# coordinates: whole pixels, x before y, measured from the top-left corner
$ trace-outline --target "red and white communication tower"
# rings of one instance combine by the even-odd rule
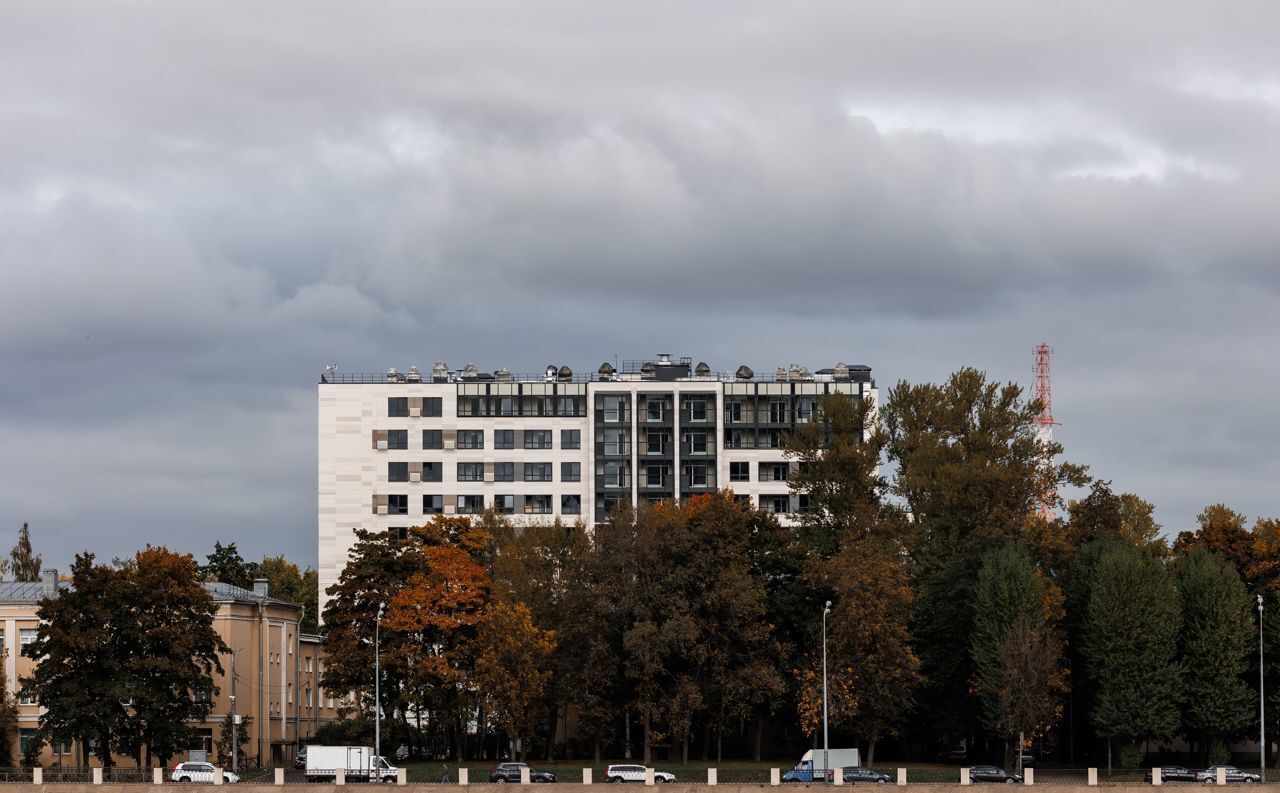
[[[1053,349],[1043,343],[1035,347],[1035,358],[1033,398],[1041,402],[1042,409],[1036,419],[1038,433],[1041,440],[1047,442],[1053,439],[1053,426],[1057,423],[1052,416],[1052,404],[1050,362]],[[1040,496],[1039,514],[1048,521],[1056,514],[1056,489],[1051,488]]]

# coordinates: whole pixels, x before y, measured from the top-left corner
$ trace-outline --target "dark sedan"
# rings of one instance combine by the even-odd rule
[[[1022,782],[1022,777],[1017,774],[1011,773],[997,767],[988,765],[972,766],[969,770],[970,782],[975,783],[994,783],[1017,784]]]
[[[881,784],[886,784],[891,781],[889,776],[866,767],[856,766],[858,767],[845,767],[842,774],[843,780],[846,784],[868,783]]]
[[[1180,766],[1165,766],[1161,768],[1161,782],[1196,782],[1196,777],[1188,768]],[[1144,776],[1145,783],[1151,783],[1152,779],[1152,772],[1148,770]]]
[[[489,781],[493,783],[521,783],[521,770],[528,767],[530,783],[552,783],[556,781],[555,775],[549,772],[536,770],[524,763],[514,763],[501,763],[490,770]]]

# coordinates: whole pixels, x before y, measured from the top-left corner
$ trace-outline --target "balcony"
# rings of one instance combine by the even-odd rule
[[[659,477],[643,477],[639,482],[639,489],[643,491],[664,490],[669,491],[673,488],[674,477],[670,475]]]
[[[598,442],[596,445],[596,452],[597,456],[617,457],[630,457],[631,445],[629,441],[620,441],[618,442]]]
[[[630,418],[628,410],[613,410],[597,409],[595,412],[595,420],[597,424],[629,424]]]
[[[649,457],[671,457],[674,449],[674,444],[668,442],[657,444],[642,443],[639,448],[639,452],[640,456]]]
[[[595,478],[595,485],[597,490],[607,490],[630,489],[630,475],[597,475]]]
[[[714,442],[711,438],[706,442],[700,443],[682,442],[681,447],[681,458],[714,456],[715,452]]]
[[[715,475],[709,472],[705,477],[701,476],[694,477],[686,474],[681,476],[681,493],[694,492],[711,491],[716,489],[716,480]]]

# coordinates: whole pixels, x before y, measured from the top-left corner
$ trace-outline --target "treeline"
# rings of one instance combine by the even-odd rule
[[[1033,740],[1072,760],[1114,752],[1122,765],[1136,766],[1150,743],[1183,735],[1207,759],[1220,760],[1227,742],[1255,732],[1257,624],[1251,621],[1253,593],[1273,604],[1280,579],[1280,540],[1273,520],[1246,528],[1244,519],[1221,505],[1204,510],[1199,529],[1166,546],[1149,503],[1088,477],[1085,466],[1061,461],[1062,448],[1035,431],[1039,406],[1014,385],[988,382],[982,373],[965,368],[941,384],[898,384],[880,407],[835,396],[823,402],[817,418],[786,439],[793,490],[805,498],[794,526],[723,493],[619,510],[591,531],[560,525],[519,525],[491,512],[478,521],[440,516],[401,535],[360,532],[347,568],[328,594],[324,687],[353,695],[355,714],[373,713],[372,646],[380,603],[381,707],[388,729],[412,745],[446,745],[453,756],[496,756],[503,736],[521,758],[535,746],[552,760],[557,725],[572,736],[564,750],[597,758],[632,748],[647,761],[658,746],[686,760],[691,752],[718,757],[731,737],[739,754],[784,753],[789,736],[821,741],[821,627],[826,601],[833,745],[859,741],[870,763],[886,738],[900,755],[923,756],[962,741],[996,756]],[[1087,489],[1060,517],[1041,517],[1041,501],[1069,485]],[[1267,610],[1268,644],[1275,635],[1275,608]]]

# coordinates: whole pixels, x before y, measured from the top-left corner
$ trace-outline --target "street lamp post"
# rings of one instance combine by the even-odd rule
[[[1259,681],[1260,687],[1259,691],[1260,735],[1260,773],[1261,781],[1265,783],[1267,743],[1265,729],[1265,691],[1263,635],[1263,595],[1257,594],[1257,605],[1259,617]]]
[[[832,605],[831,601],[827,601],[822,616],[822,641],[823,663],[823,759],[824,778],[829,771],[828,710],[827,650],[826,621]]]
[[[231,719],[232,766],[232,771],[238,772],[239,717],[237,713],[236,680],[236,654],[244,648],[236,648],[231,651],[232,656],[231,673],[231,692],[229,696]]]
[[[375,751],[375,755],[381,758],[380,743],[380,729],[381,713],[380,690],[380,623],[385,607],[385,603],[379,603],[375,623]]]

